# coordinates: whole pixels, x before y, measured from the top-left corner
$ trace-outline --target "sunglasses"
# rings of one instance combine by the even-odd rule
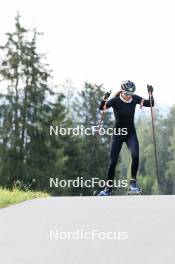
[[[135,93],[133,92],[123,91],[125,92],[123,93],[127,96],[131,96]]]

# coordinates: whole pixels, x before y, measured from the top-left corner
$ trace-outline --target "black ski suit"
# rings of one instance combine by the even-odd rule
[[[143,98],[137,95],[133,95],[132,97],[132,101],[130,103],[126,103],[121,100],[119,96],[114,97],[108,101],[107,100],[106,107],[107,108],[113,107],[113,110],[115,118],[115,127],[116,129],[121,128],[127,128],[127,135],[112,135],[112,137],[110,147],[109,163],[108,172],[108,179],[112,184],[115,174],[115,170],[119,155],[120,152],[122,147],[123,142],[126,142],[128,148],[130,149],[132,158],[131,171],[131,175],[132,179],[136,179],[136,177],[139,165],[139,144],[134,123],[134,121],[135,109],[137,104],[141,104],[146,107],[150,107],[150,100],[143,99]],[[103,110],[103,108],[105,104],[105,100],[102,100],[99,107],[99,110]],[[154,106],[154,101],[153,96],[151,96],[152,106]]]

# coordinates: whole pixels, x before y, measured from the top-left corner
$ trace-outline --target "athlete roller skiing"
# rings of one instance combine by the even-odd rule
[[[123,128],[127,128],[127,135],[118,135],[113,134],[111,140],[110,146],[109,163],[107,177],[108,175],[107,183],[105,189],[98,194],[101,196],[106,196],[111,195],[113,191],[113,187],[112,187],[115,174],[115,171],[118,159],[123,143],[125,142],[130,151],[132,159],[131,170],[131,177],[129,186],[128,190],[128,194],[141,194],[141,188],[137,184],[137,173],[139,165],[139,144],[135,127],[134,122],[135,108],[138,103],[142,109],[142,106],[149,107],[154,106],[153,87],[148,85],[147,88],[148,88],[149,98],[148,100],[141,97],[135,94],[136,88],[135,84],[131,81],[127,80],[129,81],[124,81],[121,85],[121,89],[112,99],[108,100],[109,95],[110,97],[110,92],[105,93],[103,99],[100,104],[99,109],[104,111],[112,106],[115,118],[115,129]]]

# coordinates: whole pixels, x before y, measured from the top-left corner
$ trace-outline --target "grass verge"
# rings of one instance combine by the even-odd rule
[[[24,201],[37,198],[48,197],[49,195],[49,194],[42,192],[30,191],[22,191],[16,188],[15,188],[12,190],[4,189],[0,188],[0,208],[6,207],[10,205],[18,203]]]

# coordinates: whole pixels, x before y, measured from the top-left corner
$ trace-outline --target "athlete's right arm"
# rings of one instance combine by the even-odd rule
[[[116,97],[111,98],[109,101],[105,102],[107,101],[103,99],[100,104],[99,109],[100,110],[104,110],[114,106],[116,102]]]

